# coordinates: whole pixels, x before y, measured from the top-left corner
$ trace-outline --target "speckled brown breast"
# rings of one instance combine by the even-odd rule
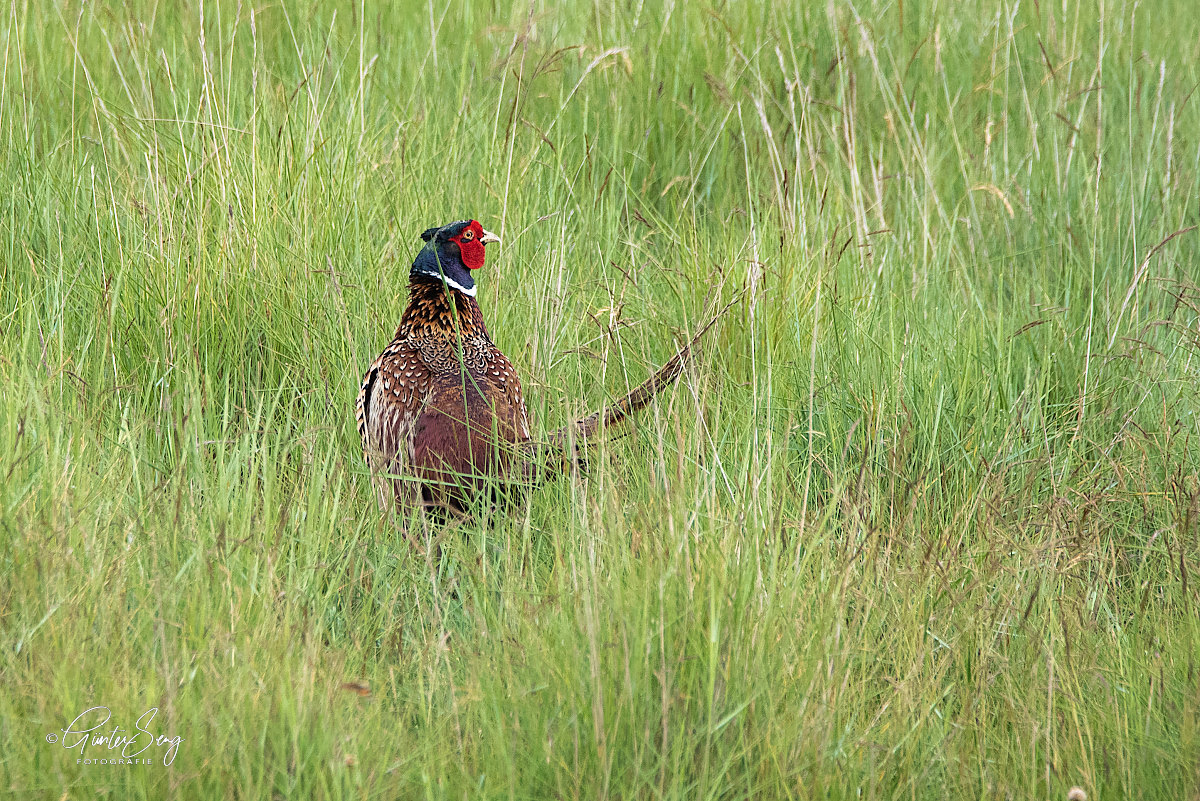
[[[382,504],[406,508],[418,503],[455,509],[464,508],[491,480],[513,479],[524,467],[517,446],[530,438],[527,413],[520,382],[509,361],[491,341],[478,304],[471,297],[427,279],[415,276],[410,285],[410,300],[393,339],[365,373],[357,401],[356,415],[367,464],[376,480]]]

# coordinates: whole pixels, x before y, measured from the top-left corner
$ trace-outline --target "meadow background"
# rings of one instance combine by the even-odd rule
[[[0,13],[0,788],[16,798],[514,798],[1064,798],[1073,784],[1097,798],[1200,799],[1200,266],[1200,17],[1189,2],[569,2],[565,3],[11,2]],[[477,280],[493,337],[523,375],[537,432],[557,427],[639,383],[720,305],[744,293],[679,383],[623,438],[602,445],[588,474],[546,487],[512,518],[483,518],[442,529],[440,561],[414,552],[373,506],[351,407],[363,369],[388,340],[405,304],[407,270],[424,227],[473,216],[505,238]],[[155,729],[185,737],[172,767],[97,768],[44,738],[99,703],[125,726],[156,706]]]

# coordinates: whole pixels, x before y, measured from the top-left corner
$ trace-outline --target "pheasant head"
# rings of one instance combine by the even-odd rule
[[[499,237],[485,230],[480,223],[474,220],[454,222],[440,227],[429,228],[420,235],[426,243],[414,261],[410,273],[411,279],[420,276],[446,282],[449,287],[472,297],[476,294],[475,282],[470,272],[483,267],[485,260],[485,248],[487,244],[500,241]]]

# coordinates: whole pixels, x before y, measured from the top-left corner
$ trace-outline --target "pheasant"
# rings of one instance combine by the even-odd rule
[[[551,434],[543,445],[532,441],[521,383],[510,362],[493,343],[478,304],[472,272],[484,266],[486,245],[501,240],[472,219],[431,228],[421,234],[425,244],[411,266],[409,282],[410,298],[392,340],[366,371],[356,402],[356,418],[366,460],[383,509],[403,512],[418,505],[461,513],[489,487],[527,487],[547,477],[556,454],[560,465],[568,463],[568,448],[587,445],[600,430],[619,423],[649,403],[679,376],[694,344],[712,324],[707,325],[657,373],[619,402]]]

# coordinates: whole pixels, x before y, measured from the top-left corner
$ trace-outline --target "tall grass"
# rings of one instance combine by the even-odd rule
[[[15,3],[0,24],[0,608],[0,787],[19,798],[1062,798],[1076,784],[1098,798],[1195,798],[1200,790],[1200,534],[1200,291],[1196,262],[1200,161],[1200,19],[1187,3],[573,3],[495,4]],[[439,531],[440,560],[415,552],[375,508],[353,428],[352,401],[362,369],[387,341],[405,302],[407,268],[425,226],[473,216],[505,238],[478,281],[488,326],[523,376],[537,430],[551,429],[637,384],[720,304],[747,292],[673,391],[597,454],[589,474],[545,488],[514,516],[463,521]],[[125,727],[156,706],[154,729],[184,737],[172,766],[100,767],[45,739],[95,704]]]

